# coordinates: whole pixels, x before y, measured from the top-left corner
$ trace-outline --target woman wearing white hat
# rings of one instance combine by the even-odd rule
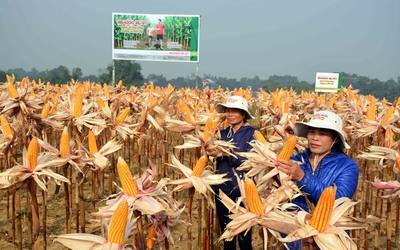
[[[345,197],[352,198],[356,191],[358,182],[359,170],[358,166],[355,160],[347,156],[342,149],[351,147],[345,141],[342,131],[342,119],[336,114],[329,111],[319,111],[314,113],[309,122],[296,122],[294,126],[294,133],[298,136],[308,138],[308,148],[303,152],[296,155],[289,161],[280,160],[277,164],[279,170],[287,174],[291,180],[295,181],[297,185],[307,197],[315,206],[322,192],[326,187],[336,185],[337,189],[336,198]],[[292,201],[304,210],[308,211],[307,201],[303,195]],[[289,247],[291,249],[301,249],[298,242],[292,242]],[[303,162],[301,165],[294,162]]]
[[[247,152],[252,148],[248,142],[254,140],[254,136],[255,128],[246,123],[248,119],[255,119],[248,111],[248,104],[246,100],[239,96],[231,96],[226,101],[226,103],[216,105],[216,110],[221,113],[224,112],[229,125],[227,128],[220,131],[221,140],[229,141],[233,141],[236,147],[234,152]],[[242,164],[246,159],[238,155],[236,158],[226,154],[221,157],[216,157],[216,173],[221,174],[226,173],[226,178],[231,178],[231,180],[220,185],[211,186],[217,195],[220,190],[229,196],[234,201],[241,196],[238,186],[237,178],[235,176],[233,170]],[[240,249],[243,250],[252,250],[252,245],[251,230],[247,234],[243,233],[240,234],[231,241],[224,241],[224,250],[236,249],[236,239],[238,240]],[[231,221],[228,216],[230,212],[222,202],[216,197],[216,210],[222,233],[224,232],[227,224]],[[244,177],[244,172],[237,170],[235,170],[240,178]]]

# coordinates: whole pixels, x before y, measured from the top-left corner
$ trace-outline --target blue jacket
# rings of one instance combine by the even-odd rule
[[[316,205],[319,198],[323,190],[327,187],[335,184],[337,186],[336,199],[342,197],[347,197],[351,199],[355,193],[358,185],[359,169],[356,161],[335,148],[332,148],[332,152],[324,157],[319,163],[314,173],[312,173],[312,168],[309,160],[310,150],[308,149],[291,158],[292,160],[301,162],[304,161],[300,166],[305,173],[305,175],[302,180],[297,182],[297,185],[312,203]],[[292,201],[308,212],[308,208],[305,198],[301,196]]]
[[[218,157],[216,159],[216,174],[228,173],[224,178],[231,178],[233,181],[228,181],[222,184],[212,186],[213,190],[218,194],[220,189],[228,195],[240,196],[240,191],[238,187],[237,179],[232,170],[235,169],[243,163],[247,159],[236,154],[237,158],[228,156]],[[220,131],[221,136],[221,140],[228,141],[234,140],[236,148],[233,150],[236,152],[248,152],[251,148],[250,141],[254,140],[254,134],[255,128],[251,126],[241,126],[234,134],[230,127]],[[244,173],[243,171],[235,170],[242,179]]]
[[[337,185],[336,198],[345,197],[352,198],[356,191],[358,182],[359,169],[355,160],[334,148],[332,148],[332,152],[324,157],[319,163],[314,173],[312,173],[312,169],[310,161],[309,162],[310,149],[305,150],[303,153],[300,153],[290,159],[305,163],[300,165],[305,174],[302,180],[297,182],[297,185],[303,193],[307,195],[307,199],[314,204],[315,207],[322,192],[325,188],[334,184]],[[300,196],[292,201],[306,211],[309,211],[306,201],[305,196]],[[287,243],[288,248],[292,250],[301,250],[301,241],[296,241],[294,242]]]

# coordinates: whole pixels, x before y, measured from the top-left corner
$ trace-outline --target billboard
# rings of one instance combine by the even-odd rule
[[[318,72],[316,73],[315,92],[333,92],[338,93],[341,89],[342,75],[339,73],[328,73]]]
[[[112,59],[121,60],[167,61],[176,62],[199,62],[200,15],[177,15],[155,14],[140,14],[118,13],[112,13]]]

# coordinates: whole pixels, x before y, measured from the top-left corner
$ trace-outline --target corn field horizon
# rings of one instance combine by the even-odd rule
[[[255,91],[250,88],[227,89],[193,88],[160,87],[150,82],[139,87],[125,87],[121,80],[116,86],[86,81],[73,81],[63,84],[36,82],[26,77],[19,82],[12,76],[7,76],[7,81],[0,84],[0,120],[1,124],[0,145],[0,202],[4,220],[0,245],[17,249],[138,249],[182,249],[220,249],[223,239],[229,239],[242,231],[254,227],[259,235],[257,246],[261,249],[276,249],[283,246],[282,233],[300,232],[305,228],[316,230],[314,224],[318,216],[312,207],[305,217],[289,211],[292,197],[303,194],[292,182],[280,181],[286,185],[276,185],[273,178],[281,176],[273,164],[285,151],[288,157],[307,148],[307,139],[293,136],[293,124],[297,121],[308,121],[313,113],[320,110],[331,110],[343,119],[343,133],[351,148],[344,152],[358,162],[360,172],[357,192],[352,199],[342,199],[330,202],[332,215],[336,220],[326,221],[325,227],[319,227],[315,236],[303,235],[321,244],[318,237],[326,237],[333,240],[344,249],[396,249],[399,241],[400,187],[399,179],[400,165],[400,101],[391,102],[360,94],[350,86],[337,93],[297,92],[291,89],[261,90]],[[227,126],[224,114],[216,113],[215,106],[233,95],[243,96],[249,103],[249,109],[255,118],[248,122],[260,132],[250,143],[253,149],[242,166],[257,182],[239,181],[239,187],[242,192],[242,200],[233,201],[221,194],[216,194],[233,213],[232,218],[236,223],[220,235],[214,209],[214,196],[211,186],[228,181],[223,175],[214,174],[215,166],[213,155],[227,152],[235,146],[231,143],[219,140],[217,131]],[[342,230],[351,230],[348,238],[341,234]],[[238,208],[240,201],[244,204],[244,208]],[[56,201],[63,206],[54,207]],[[321,249],[329,249],[320,244]]]

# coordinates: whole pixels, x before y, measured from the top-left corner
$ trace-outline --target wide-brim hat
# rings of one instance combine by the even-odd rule
[[[221,113],[225,112],[225,109],[228,108],[234,108],[239,109],[245,111],[245,119],[256,119],[249,113],[248,108],[248,103],[243,97],[239,96],[232,96],[228,98],[224,104],[218,103],[216,106],[216,108],[217,112]]]
[[[332,112],[328,111],[319,111],[314,113],[312,117],[309,122],[296,122],[294,125],[294,133],[298,136],[307,138],[307,134],[309,129],[308,127],[329,129],[337,132],[340,138],[340,144],[341,148],[349,149],[350,147],[346,142],[344,137],[342,133],[342,119],[336,114]]]

